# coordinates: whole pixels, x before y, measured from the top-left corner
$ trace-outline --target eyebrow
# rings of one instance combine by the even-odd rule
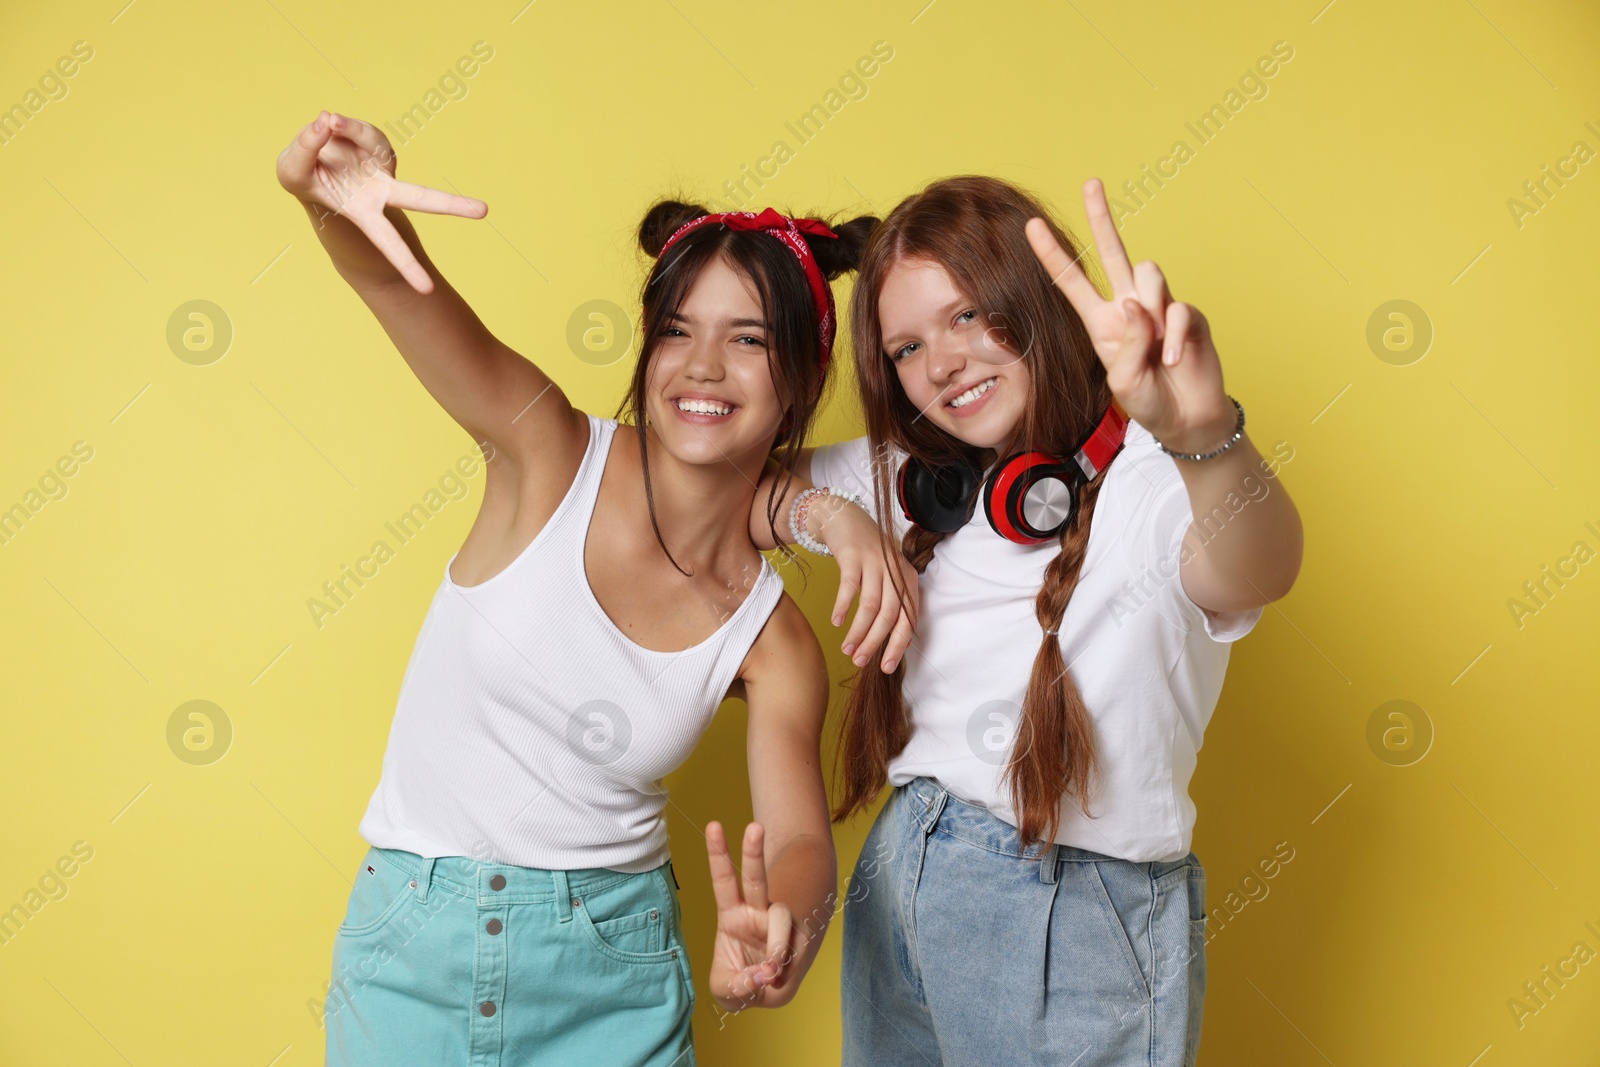
[[[735,327],[750,327],[766,329],[767,325],[764,320],[749,318],[737,318],[729,320],[724,320],[723,325]],[[667,316],[667,322],[675,321],[692,325],[696,322],[692,317],[679,313],[672,313]]]
[[[969,302],[965,296],[958,296],[934,311],[936,316],[948,316],[955,308]],[[886,337],[883,342],[886,349],[894,347],[905,337],[902,333],[890,337]]]

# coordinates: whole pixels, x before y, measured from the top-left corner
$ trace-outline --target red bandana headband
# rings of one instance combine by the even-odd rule
[[[839,236],[820,220],[808,218],[795,219],[781,214],[769,207],[758,213],[746,211],[708,214],[692,219],[681,226],[666,240],[661,251],[662,258],[676,241],[688,232],[704,224],[721,222],[731,229],[764,232],[779,240],[793,252],[799,261],[806,279],[818,317],[822,370],[826,370],[831,354],[835,331],[834,301],[830,287],[802,234],[834,238]]]

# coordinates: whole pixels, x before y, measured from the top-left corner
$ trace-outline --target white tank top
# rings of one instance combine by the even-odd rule
[[[653,869],[669,859],[661,778],[685,761],[714,715],[746,654],[784,591],[782,581],[765,557],[748,593],[727,616],[718,631],[689,649],[669,653],[644,649],[620,631],[597,602],[583,570],[584,544],[616,422],[589,415],[589,443],[573,483],[547,524],[505,569],[477,586],[461,587],[450,578],[451,557],[423,621],[402,681],[378,784],[358,829],[367,843],[434,857],[454,855],[544,869],[608,868],[633,873]]]

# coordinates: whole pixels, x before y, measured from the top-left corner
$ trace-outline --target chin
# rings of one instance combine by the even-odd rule
[[[984,449],[1000,449],[1011,439],[1021,417],[1021,412],[1009,413],[995,411],[982,413],[979,417],[967,420],[944,417],[938,420],[941,429],[969,446]]]
[[[753,450],[766,454],[768,441],[752,439],[748,426],[724,425],[699,426],[682,422],[668,412],[660,420],[652,414],[651,423],[657,438],[667,453],[682,463],[702,466],[736,461]],[[749,413],[741,411],[736,418],[742,418]]]

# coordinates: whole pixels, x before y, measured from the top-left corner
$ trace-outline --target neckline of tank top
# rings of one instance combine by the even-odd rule
[[[656,650],[640,645],[620,628],[600,604],[589,583],[582,556],[586,536],[579,542],[577,568],[583,594],[589,606],[598,617],[602,626],[631,650],[643,655],[655,657],[679,657],[697,653],[724,637],[751,608],[764,584],[776,578],[776,571],[765,557],[761,557],[761,572],[739,605],[717,629],[700,641],[683,649],[669,650]]]
[[[598,496],[598,480],[602,478],[612,439],[619,425],[618,421],[589,414],[591,430],[590,449],[605,449],[600,471],[595,473],[596,485],[589,502],[589,509],[578,544],[577,572],[582,591],[592,609],[613,635],[641,654],[659,657],[680,656],[696,652],[725,635],[748,609],[762,585],[776,577],[776,571],[766,557],[759,555],[762,570],[741,603],[718,628],[700,642],[680,650],[654,650],[640,645],[620,629],[600,604],[589,582],[583,558],[589,528]],[[446,584],[458,593],[473,594],[497,582],[522,562],[569,507],[575,507],[579,479],[575,476],[573,484],[539,532],[519,554],[499,572],[475,585],[461,586],[450,576],[450,568],[459,551],[453,554],[445,565],[443,577]]]
[[[653,657],[675,657],[695,654],[723,638],[751,607],[763,585],[777,577],[775,570],[765,556],[757,555],[761,562],[760,572],[739,605],[717,629],[700,641],[683,649],[671,650],[657,650],[643,647],[622,630],[603,608],[593,590],[587,575],[585,555],[588,534],[598,500],[599,482],[603,479],[605,459],[609,457],[611,439],[620,425],[614,420],[604,420],[609,423],[609,434],[602,443],[605,451],[600,470],[596,475],[595,491],[589,495],[588,512],[576,541],[576,556],[575,567],[582,593],[603,627],[637,653]]]

